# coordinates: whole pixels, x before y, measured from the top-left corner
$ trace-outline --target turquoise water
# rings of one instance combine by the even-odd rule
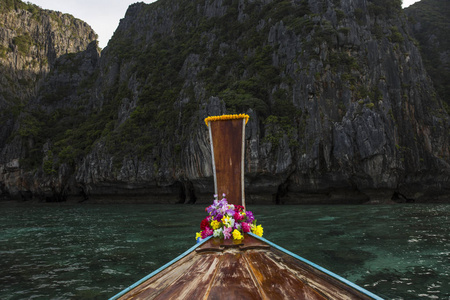
[[[110,204],[106,205],[80,204],[31,204],[0,203],[0,299],[107,299],[169,261],[195,244],[194,237],[201,221],[206,215],[203,205],[178,205]],[[409,205],[339,206],[249,206],[264,229],[264,237],[291,251],[328,269],[387,299],[450,299],[450,205]]]

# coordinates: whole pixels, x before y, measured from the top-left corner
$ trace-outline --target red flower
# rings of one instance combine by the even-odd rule
[[[234,208],[235,212],[240,212],[244,211],[244,207],[240,205],[235,205],[235,210]]]
[[[200,228],[202,231],[206,229],[206,228],[210,228],[210,226],[209,222],[208,217],[206,218],[205,219],[201,221]]]

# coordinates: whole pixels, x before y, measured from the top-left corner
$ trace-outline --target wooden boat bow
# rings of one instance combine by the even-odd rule
[[[235,243],[231,240],[222,240],[215,238],[208,238],[200,244],[162,268],[154,272],[127,290],[110,299],[265,299],[269,300],[280,299],[370,299],[382,299],[377,296],[324,269],[322,269],[278,246],[271,245],[268,241],[251,234],[246,234],[244,241]]]
[[[209,236],[170,262],[116,295],[110,299],[263,299],[271,300],[282,299],[301,299],[316,300],[323,299],[382,299],[372,293],[337,275],[253,233],[244,233],[244,239],[227,239]],[[227,194],[228,203],[245,207],[244,178],[244,153],[245,125],[248,119],[247,115],[230,115],[215,117],[208,117],[205,121],[209,128],[213,161],[215,194]]]

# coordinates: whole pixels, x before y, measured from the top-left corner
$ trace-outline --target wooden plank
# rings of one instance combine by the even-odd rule
[[[208,292],[212,281],[213,281],[220,261],[221,261],[221,253],[209,253],[204,255],[197,254],[200,259],[193,265],[181,276],[175,281],[170,284],[166,289],[157,295],[154,299],[166,300],[167,299],[203,299]]]
[[[271,251],[255,250],[250,250],[245,252],[245,256],[252,271],[259,284],[269,299],[292,299],[323,300],[328,298],[302,281],[284,265],[277,261],[271,259],[268,255]]]
[[[245,121],[241,119],[234,119],[223,121],[214,121],[209,123],[211,133],[213,148],[212,150],[216,174],[215,179],[216,190],[219,196],[225,193],[229,204],[243,205],[242,201],[243,197],[243,154],[243,129]]]
[[[245,234],[245,238],[241,241],[210,239],[203,244],[198,246],[195,250],[153,276],[124,295],[119,299],[265,299],[301,299],[316,300],[331,299],[335,300],[364,299],[373,299],[368,295],[366,295],[342,281],[329,275],[307,263],[300,260],[253,236]]]
[[[245,260],[239,251],[228,251],[222,255],[222,259],[215,279],[207,299],[215,300],[218,299],[244,299],[248,300],[255,299],[268,299],[261,293],[257,284],[252,277]]]
[[[363,299],[368,300],[373,298],[360,292],[340,281],[305,263],[304,263],[293,257],[276,249],[272,249],[272,252],[266,254],[271,259],[279,261],[279,264],[285,266],[299,278],[308,284],[308,285],[317,290],[331,299],[341,300],[358,299]]]

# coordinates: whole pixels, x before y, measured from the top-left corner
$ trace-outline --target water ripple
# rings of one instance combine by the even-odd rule
[[[204,206],[122,205],[17,205],[9,206],[0,204],[0,299],[102,299],[110,297],[169,261],[193,245],[195,233],[198,229],[200,221],[205,217]],[[325,206],[276,206],[277,214],[272,206],[249,206],[264,228],[266,238],[354,282],[387,299],[450,299],[449,277],[450,273],[450,205],[431,205]]]

